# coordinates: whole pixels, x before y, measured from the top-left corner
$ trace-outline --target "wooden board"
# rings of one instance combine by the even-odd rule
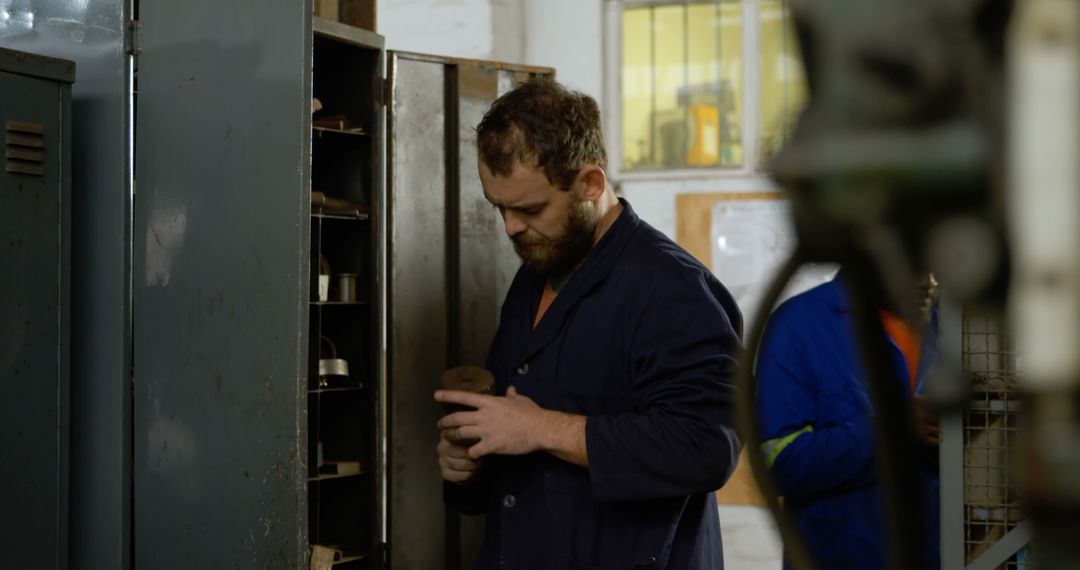
[[[765,504],[760,491],[755,483],[746,455],[746,450],[740,454],[738,466],[729,481],[716,494],[717,502],[722,505],[743,505],[764,506]]]
[[[339,9],[341,22],[356,27],[375,32],[376,30],[376,0],[340,0]]]
[[[339,0],[314,0],[314,13],[316,16],[336,21],[340,21],[339,8]]]
[[[779,192],[735,192],[726,193],[680,194],[676,196],[676,241],[704,265],[711,268],[712,254],[710,241],[712,216],[712,208],[715,203],[722,201],[751,200],[781,200],[786,198],[786,194]]]
[[[352,26],[375,32],[376,24],[376,0],[314,0],[314,12],[316,16],[340,22]]]

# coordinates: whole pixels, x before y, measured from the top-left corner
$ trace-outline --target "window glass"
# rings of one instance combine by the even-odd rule
[[[713,167],[735,167],[742,164],[741,132],[743,105],[742,5],[736,0],[711,2],[681,3],[624,9],[622,21],[622,133],[623,169],[628,170]]]
[[[760,0],[759,20],[760,24],[760,112],[758,146],[761,166],[767,168],[768,162],[782,146],[790,136],[799,114],[806,102],[808,93],[794,28],[788,12],[785,0]]]

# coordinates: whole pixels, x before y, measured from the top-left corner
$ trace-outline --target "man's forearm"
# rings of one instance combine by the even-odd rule
[[[560,459],[581,467],[588,468],[588,460],[585,435],[586,416],[577,415],[554,411],[548,411],[544,428],[538,434],[540,448]]]

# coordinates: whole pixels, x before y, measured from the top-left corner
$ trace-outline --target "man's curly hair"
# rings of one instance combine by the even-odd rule
[[[550,78],[534,78],[519,85],[496,100],[477,127],[477,143],[480,160],[497,176],[509,176],[516,160],[526,165],[538,164],[550,182],[564,190],[569,190],[581,168],[588,164],[595,164],[606,169],[607,164],[599,108],[595,100],[588,95],[567,89]]]

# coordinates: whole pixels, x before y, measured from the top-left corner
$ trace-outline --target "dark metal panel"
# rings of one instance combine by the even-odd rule
[[[142,37],[139,61],[137,154],[138,190],[134,224],[135,374],[134,382],[135,560],[136,568],[303,568],[307,560],[306,393],[307,383],[308,281],[312,11],[311,1],[273,0],[222,3],[212,0],[190,0],[183,2],[145,2],[140,5]]]
[[[6,4],[0,23],[0,43],[7,47],[75,61],[79,77],[72,90],[72,180],[72,246],[71,367],[71,461],[72,469],[70,517],[70,557],[72,568],[130,568],[130,374],[131,352],[130,303],[130,219],[131,213],[130,92],[131,66],[125,44],[125,30],[129,15],[129,0],[24,0]]]
[[[391,53],[388,57],[393,93],[393,107],[388,127],[390,158],[388,163],[390,218],[389,222],[390,356],[391,409],[390,492],[390,538],[392,566],[404,569],[437,568],[444,564],[444,513],[440,475],[434,458],[435,422],[441,414],[432,396],[447,361],[447,275],[445,249],[446,225],[445,72],[444,65],[400,58]]]
[[[69,263],[65,229],[58,224],[67,220],[67,198],[63,185],[67,183],[67,133],[62,125],[70,108],[66,84],[30,76],[0,72],[0,129],[6,156],[18,148],[14,143],[40,142],[44,157],[40,175],[22,173],[7,159],[0,175],[0,265],[10,270],[0,282],[0,384],[6,393],[0,401],[0,417],[4,418],[4,429],[0,430],[0,444],[9,459],[0,463],[0,550],[5,553],[5,564],[18,568],[67,568],[67,446],[68,347]],[[34,133],[19,139],[18,132]]]

